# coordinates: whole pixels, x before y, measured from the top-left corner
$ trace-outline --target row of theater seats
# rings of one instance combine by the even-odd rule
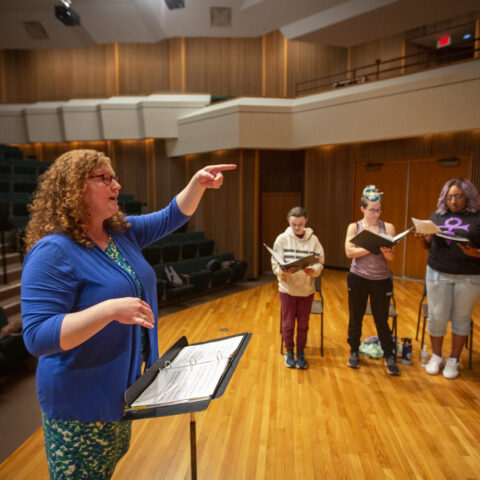
[[[21,326],[15,331],[7,330],[8,326],[8,323],[6,315],[2,307],[0,307],[0,377],[9,373],[20,367],[28,359],[28,354],[23,341],[21,330]]]
[[[5,145],[0,145],[0,210],[2,223],[8,221],[8,223],[21,233],[28,222],[28,212],[27,207],[31,194],[36,188],[38,177],[40,175],[49,168],[50,162],[42,162],[30,157],[25,158],[23,152],[16,147]]]
[[[50,163],[38,161],[32,158],[24,158],[23,152],[16,147],[5,145],[0,145],[0,212],[2,215],[2,221],[5,221],[4,215],[9,222],[21,235],[28,221],[28,217],[29,213],[27,207],[31,200],[31,195],[36,188],[39,176],[49,168]],[[133,195],[127,194],[119,195],[119,207],[126,215],[135,215],[142,213],[142,205],[140,201],[135,200]]]
[[[206,239],[203,232],[198,231],[196,232],[176,232],[169,235],[157,242],[143,249],[142,252],[146,260],[152,265],[173,262],[180,260],[206,256],[213,254],[214,246],[214,241],[210,239]]]
[[[247,266],[246,262],[236,260],[233,253],[226,253],[218,255],[213,255],[214,241],[205,238],[203,232],[178,232],[170,235],[158,242],[143,249],[142,251],[147,261],[152,265],[157,277],[157,290],[160,308],[163,304],[168,304],[230,285],[245,278]]]

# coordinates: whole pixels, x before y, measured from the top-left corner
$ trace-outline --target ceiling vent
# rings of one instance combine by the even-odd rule
[[[167,4],[168,9],[175,9],[184,8],[185,6],[184,0],[165,0],[166,6]]]
[[[23,26],[27,32],[28,35],[31,40],[48,40],[49,36],[41,23],[37,21],[25,21],[27,22],[22,22]]]
[[[210,7],[210,24],[212,27],[221,26],[231,26],[232,20],[231,7]]]

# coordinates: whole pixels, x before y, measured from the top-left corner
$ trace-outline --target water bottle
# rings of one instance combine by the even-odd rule
[[[403,338],[402,353],[402,358],[401,363],[407,365],[411,365],[412,363],[412,340],[409,338]]]
[[[428,350],[426,345],[424,345],[421,351],[420,358],[420,362],[422,367],[425,367],[427,364],[429,359],[429,355]]]

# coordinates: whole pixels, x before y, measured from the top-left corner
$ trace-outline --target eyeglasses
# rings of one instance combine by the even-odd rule
[[[113,180],[115,180],[118,184],[119,182],[119,176],[113,176],[109,174],[98,174],[100,175],[95,175],[87,177],[90,179],[95,178],[102,178],[102,180],[106,186],[110,186]]]
[[[465,196],[462,194],[456,194],[454,195],[449,195],[446,197],[447,201],[457,200],[457,201],[462,199]]]

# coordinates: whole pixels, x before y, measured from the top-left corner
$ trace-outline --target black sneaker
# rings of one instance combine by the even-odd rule
[[[394,356],[390,356],[386,358],[385,359],[385,363],[387,371],[387,373],[391,375],[398,376],[400,375],[400,372],[396,364],[395,358]]]
[[[354,351],[353,353],[352,351],[349,359],[347,363],[348,366],[352,368],[358,368],[359,366],[359,355],[358,351]]]
[[[306,369],[308,366],[308,364],[305,359],[304,354],[303,352],[297,352],[296,368],[302,369]]]
[[[293,351],[287,351],[285,355],[285,366],[287,366],[289,368],[293,368],[295,367],[295,363]]]

